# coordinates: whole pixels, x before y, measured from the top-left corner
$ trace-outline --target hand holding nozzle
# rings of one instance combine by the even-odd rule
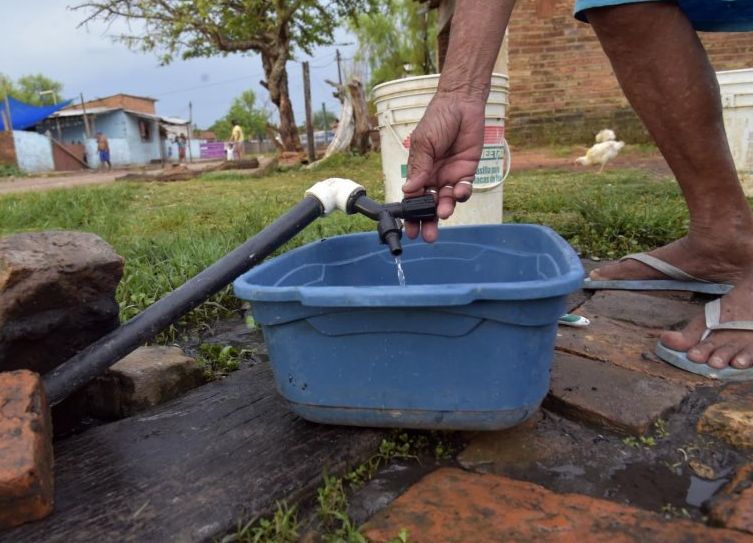
[[[432,194],[405,199],[401,202],[385,204],[380,204],[369,198],[363,190],[352,195],[347,207],[349,213],[360,213],[378,222],[378,230],[380,241],[388,246],[392,254],[398,257],[402,252],[400,241],[402,234],[402,222],[398,219],[405,219],[411,221],[419,221],[430,220],[436,217],[436,203]]]

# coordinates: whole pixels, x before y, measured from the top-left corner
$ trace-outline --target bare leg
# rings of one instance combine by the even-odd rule
[[[627,98],[653,137],[679,183],[689,209],[691,222],[687,236],[651,253],[697,277],[735,283],[736,287],[722,302],[722,320],[753,320],[753,216],[742,191],[728,146],[723,124],[718,84],[704,49],[686,17],[675,3],[648,2],[588,10],[588,17],[610,61]],[[704,325],[701,317],[680,332],[664,332],[662,342],[669,347],[689,352],[688,356],[696,362],[706,362],[715,367],[733,366],[748,367],[753,363],[753,332],[717,332],[697,346]],[[637,262],[627,261],[601,268],[591,275],[596,279],[645,279],[662,276]]]
[[[742,192],[728,146],[723,124],[719,91],[714,72],[703,48],[688,20],[674,3],[647,2],[588,10],[588,17],[610,61],[626,96],[656,142],[680,184],[689,209],[691,221],[688,237],[652,253],[696,276],[719,281],[736,281],[753,261],[753,217]],[[653,278],[662,276],[635,261],[599,269],[595,278],[610,279]]]

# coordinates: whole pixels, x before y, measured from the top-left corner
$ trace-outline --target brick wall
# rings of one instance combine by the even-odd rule
[[[511,85],[508,135],[513,143],[535,142],[552,143],[587,142],[593,133],[606,126],[616,129],[620,137],[632,142],[649,139],[647,135],[624,98],[606,57],[589,25],[581,23],[572,17],[572,0],[519,0],[512,18],[509,30],[509,72]],[[723,70],[753,67],[753,33],[717,33],[701,35],[716,70]]]
[[[14,142],[12,132],[0,131],[0,165],[5,165],[16,166],[17,164]]]

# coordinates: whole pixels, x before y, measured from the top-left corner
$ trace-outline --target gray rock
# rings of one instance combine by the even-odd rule
[[[151,346],[153,347],[141,347],[112,366],[105,375],[94,380],[86,389],[86,393],[89,412],[94,416],[105,419],[117,419],[129,416],[150,407],[160,404],[202,384],[204,380],[203,370],[195,360],[185,355],[182,350],[176,347]]]
[[[118,326],[118,306],[115,300],[115,291],[123,272],[123,259],[100,237],[89,233],[65,231],[36,232],[0,237],[0,371],[28,369],[44,374],[57,366],[79,351]]]

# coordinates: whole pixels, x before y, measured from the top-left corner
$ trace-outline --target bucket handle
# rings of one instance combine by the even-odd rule
[[[392,110],[389,110],[383,117],[384,126],[388,129],[403,152],[407,160],[410,151],[404,147],[400,138],[391,123]],[[505,164],[505,171],[500,183],[502,183],[506,180],[510,173],[512,160],[510,147],[504,135],[502,141]]]

